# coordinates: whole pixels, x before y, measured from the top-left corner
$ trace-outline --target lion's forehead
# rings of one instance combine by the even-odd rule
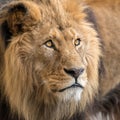
[[[55,27],[51,29],[50,28],[49,36],[54,38],[64,36],[62,37],[69,38],[77,38],[79,35],[80,34],[76,31],[78,30],[74,30],[76,29],[71,27],[61,30],[58,28],[60,27]]]

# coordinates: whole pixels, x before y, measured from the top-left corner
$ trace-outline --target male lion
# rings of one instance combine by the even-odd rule
[[[119,61],[120,56],[119,49],[120,40],[118,36],[120,26],[118,22],[119,21],[117,16],[120,12],[116,8],[113,3],[106,1],[104,6],[102,2],[97,0],[95,4],[89,1],[75,0],[39,0],[34,1],[28,0],[19,0],[10,2],[2,7],[0,13],[0,82],[1,94],[0,119],[5,120],[77,120],[86,120],[90,119],[93,120],[96,114],[97,119],[113,118],[117,120],[117,113],[119,113],[119,107],[117,109],[111,109],[115,106],[119,106],[119,94],[114,94],[120,91],[119,85],[108,93],[108,91],[116,85],[120,80],[119,71],[120,65]],[[105,90],[102,86],[102,81],[107,80],[112,80],[114,75],[114,81],[117,81],[112,87],[111,83],[109,88]],[[115,19],[113,30],[109,29],[112,35],[108,34],[108,29],[104,19],[107,19],[108,25],[113,25]],[[100,94],[98,93],[99,87],[102,94],[100,99]],[[91,9],[85,5],[85,2],[91,6]],[[108,116],[98,116],[102,113]],[[115,0],[115,3],[120,3],[118,0]],[[112,9],[117,13],[112,13]],[[106,7],[110,8],[107,11]],[[108,14],[110,10],[111,15]],[[111,106],[107,105],[108,102]],[[112,21],[109,21],[110,17]],[[114,14],[116,15],[114,19]],[[102,46],[103,43],[104,49]]]

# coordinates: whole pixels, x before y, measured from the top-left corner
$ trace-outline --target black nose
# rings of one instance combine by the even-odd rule
[[[72,68],[70,69],[64,69],[65,72],[75,78],[77,78],[84,72],[84,68],[76,69],[77,68]]]

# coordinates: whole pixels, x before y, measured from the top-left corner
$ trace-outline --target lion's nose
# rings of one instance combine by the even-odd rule
[[[75,68],[67,69],[65,67],[64,71],[68,74],[76,79],[84,72],[84,68],[78,68],[80,69]]]

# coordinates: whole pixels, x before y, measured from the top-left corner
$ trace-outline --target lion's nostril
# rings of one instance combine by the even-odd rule
[[[77,78],[84,72],[84,68],[76,69],[77,68],[65,69],[67,68],[64,69],[65,73],[66,73],[70,75],[75,78]]]

